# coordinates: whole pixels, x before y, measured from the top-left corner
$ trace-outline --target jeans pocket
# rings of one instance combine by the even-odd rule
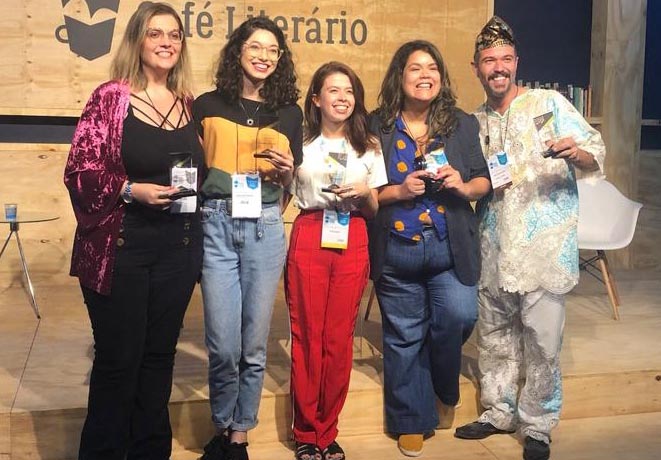
[[[283,222],[282,214],[279,206],[271,206],[263,208],[261,217],[260,218],[264,225],[275,225],[282,224]]]
[[[284,242],[284,223],[279,206],[271,206],[269,207],[263,208],[261,215],[257,220],[255,228],[257,239],[261,239],[266,233],[271,234],[275,232],[282,233],[283,239]]]

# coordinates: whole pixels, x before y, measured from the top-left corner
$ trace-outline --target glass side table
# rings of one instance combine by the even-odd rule
[[[27,282],[27,287],[32,307],[37,318],[41,318],[39,310],[35,299],[34,288],[29,273],[28,267],[21,242],[19,235],[20,224],[25,224],[45,222],[56,220],[59,216],[46,213],[32,212],[19,212],[15,219],[6,219],[4,215],[0,218],[0,223],[5,224],[9,224],[9,233],[0,252],[0,258],[1,258],[12,236],[15,236],[18,247],[24,275]]]

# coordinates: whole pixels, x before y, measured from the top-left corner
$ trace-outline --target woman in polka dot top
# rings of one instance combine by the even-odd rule
[[[371,120],[371,130],[380,137],[389,183],[378,192],[379,212],[369,228],[371,271],[383,318],[384,374],[384,394],[387,431],[397,435],[400,450],[406,455],[417,456],[422,452],[424,434],[434,430],[439,422],[435,400],[454,407],[459,399],[459,377],[462,344],[469,336],[477,317],[477,282],[479,275],[479,248],[477,238],[477,218],[470,203],[488,193],[491,187],[479,140],[477,120],[456,107],[456,100],[442,56],[433,44],[421,40],[403,44],[395,54],[384,79],[379,96],[379,108]]]

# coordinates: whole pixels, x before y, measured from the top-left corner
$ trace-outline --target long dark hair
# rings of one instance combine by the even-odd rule
[[[376,139],[369,134],[367,116],[367,111],[364,104],[364,87],[359,77],[348,65],[339,62],[333,61],[324,64],[318,68],[313,76],[305,98],[304,111],[305,119],[304,142],[309,143],[318,137],[321,133],[321,110],[313,103],[313,97],[320,95],[324,83],[327,77],[333,74],[340,73],[348,77],[352,87],[355,101],[353,112],[345,122],[344,133],[346,137],[358,156],[362,156],[367,150],[376,148]]]
[[[378,112],[385,127],[392,129],[395,121],[404,106],[404,96],[402,88],[403,73],[407,61],[411,54],[417,51],[422,51],[430,55],[436,63],[441,77],[441,88],[438,96],[431,102],[428,116],[429,138],[441,135],[448,136],[454,131],[457,122],[455,109],[456,105],[456,97],[452,89],[448,71],[440,52],[432,43],[422,40],[415,40],[403,44],[394,55],[382,83],[378,98],[379,107]]]
[[[255,17],[247,20],[234,30],[220,53],[220,57],[214,80],[216,86],[221,95],[231,103],[237,103],[241,95],[243,87],[243,70],[241,66],[240,59],[243,44],[257,29],[263,29],[273,33],[277,40],[279,47],[282,51],[282,55],[278,61],[275,71],[266,80],[259,93],[268,108],[275,108],[280,106],[294,104],[298,99],[300,94],[296,84],[297,79],[294,68],[291,51],[287,45],[284,35],[272,20],[264,17]]]

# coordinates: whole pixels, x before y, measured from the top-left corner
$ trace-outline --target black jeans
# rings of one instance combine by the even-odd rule
[[[105,296],[82,286],[82,290],[93,329],[95,352],[90,381],[88,411],[81,437],[79,459],[127,459],[132,460],[143,459],[166,460],[170,457],[172,437],[168,409],[177,340],[185,312],[200,272],[202,256],[202,234],[198,214],[172,215],[166,213],[134,212],[128,210],[117,243],[117,250],[110,296]]]

